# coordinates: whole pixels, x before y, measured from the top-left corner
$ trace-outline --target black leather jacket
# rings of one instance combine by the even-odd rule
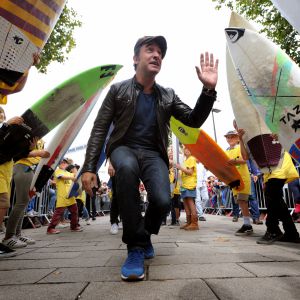
[[[117,83],[112,85],[99,111],[90,136],[87,147],[85,160],[82,172],[96,172],[96,166],[110,126],[113,122],[114,127],[106,147],[106,154],[108,158],[113,150],[117,147],[121,145],[122,140],[132,121],[135,113],[136,100],[140,91],[144,88],[136,81],[134,76],[134,78]],[[160,142],[158,146],[162,156],[168,166],[167,146],[168,148],[168,136],[170,128],[170,117],[173,116],[186,125],[191,127],[198,128],[202,125],[208,116],[212,108],[216,97],[216,93],[206,92],[204,88],[193,110],[189,106],[182,102],[175,93],[173,89],[165,88],[155,83],[154,91],[157,102],[156,113],[160,136],[157,138]]]

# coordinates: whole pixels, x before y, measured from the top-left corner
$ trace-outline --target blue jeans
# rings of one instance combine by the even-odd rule
[[[158,152],[144,149],[135,149],[124,146],[120,146],[112,152],[110,159],[113,166],[116,172],[116,194],[119,201],[123,224],[123,242],[127,244],[128,249],[135,247],[144,247],[148,245],[150,240],[150,234],[158,234],[163,217],[170,211],[170,195],[169,172],[166,164]],[[141,211],[139,187],[141,179],[147,191],[149,204],[144,217],[142,216]]]
[[[54,189],[50,188],[49,189],[49,196],[50,200],[49,201],[49,205],[48,210],[54,211],[55,209],[56,197],[56,193]]]
[[[253,180],[251,178],[251,194],[248,199],[249,200],[249,204],[251,212],[252,219],[254,220],[258,220],[260,216],[259,207],[258,201],[257,200],[255,188],[255,184]]]

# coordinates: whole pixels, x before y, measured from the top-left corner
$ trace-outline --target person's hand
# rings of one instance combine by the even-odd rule
[[[44,150],[39,150],[39,156],[42,158],[49,158],[50,157],[50,153],[48,151]]]
[[[202,52],[200,58],[200,69],[197,65],[196,68],[197,75],[199,79],[207,89],[209,89],[214,90],[216,86],[218,78],[218,63],[219,63],[218,59],[214,60],[214,57],[212,53],[205,52],[205,56]]]
[[[39,53],[35,53],[31,56],[33,56],[33,66],[35,66],[39,64],[40,62],[40,54]]]
[[[238,159],[230,159],[230,161],[229,159],[227,163],[230,165],[234,165],[233,166],[240,164],[239,163],[237,160]]]
[[[179,164],[175,164],[174,167],[179,170],[181,170],[181,165]]]
[[[38,137],[33,137],[30,141],[29,149],[32,150],[34,150],[36,147],[37,143],[39,139]]]
[[[259,176],[255,175],[252,174],[251,176],[255,184],[257,182],[258,178],[258,177]]]
[[[113,177],[115,174],[115,170],[111,163],[112,162],[109,162],[108,169],[108,173],[110,177]]]
[[[17,117],[14,117],[8,120],[6,123],[9,125],[15,124],[16,125],[20,125],[24,123],[24,119],[21,117],[15,116]]]
[[[95,187],[98,188],[97,183],[97,177],[95,173],[89,172],[84,172],[81,177],[82,185],[84,190],[92,197],[93,197],[93,190],[91,190]]]
[[[242,139],[245,133],[245,130],[241,128],[240,127],[237,131],[239,138],[240,139]]]

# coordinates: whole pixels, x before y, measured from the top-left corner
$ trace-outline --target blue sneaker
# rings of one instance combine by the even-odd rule
[[[155,252],[152,244],[150,241],[150,244],[144,248],[144,258],[147,259],[151,259],[155,257]]]
[[[129,250],[128,251],[128,256],[126,260],[121,269],[121,278],[126,281],[134,281],[143,280],[144,278],[144,253],[143,249],[137,248]]]

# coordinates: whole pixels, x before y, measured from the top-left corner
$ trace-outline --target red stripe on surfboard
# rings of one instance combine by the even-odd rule
[[[244,186],[244,185],[240,176],[238,172],[235,167],[228,165],[227,163],[229,159],[226,154],[208,135],[201,131],[198,138],[197,142],[194,144],[185,144],[186,147],[191,151],[192,155],[196,158],[216,176],[227,184],[228,184],[237,180],[240,180],[241,184],[240,188]]]
[[[51,20],[50,17],[30,3],[24,0],[11,0],[9,1],[13,3],[17,6],[18,6],[41,21],[47,25],[49,26],[51,24]]]
[[[50,158],[47,164],[48,167],[52,167],[51,166],[55,161],[59,155],[61,150],[62,150],[63,146],[62,142],[66,139],[68,138],[68,137],[71,133],[74,124],[77,124],[81,115],[80,113],[77,117],[69,127],[61,139],[61,143],[58,145],[53,154]],[[96,94],[86,101],[82,109],[81,113],[85,113],[89,107],[94,98],[96,97],[97,93]]]
[[[63,8],[54,1],[52,0],[40,0],[51,9],[57,14],[59,14],[62,9]]]
[[[300,137],[299,139],[295,141],[295,145],[300,149]]]
[[[23,30],[28,32],[41,40],[45,40],[47,36],[44,32],[40,30],[36,27],[28,23],[24,20],[8,11],[2,8],[0,8],[0,16],[1,16],[16,26],[22,29]]]

